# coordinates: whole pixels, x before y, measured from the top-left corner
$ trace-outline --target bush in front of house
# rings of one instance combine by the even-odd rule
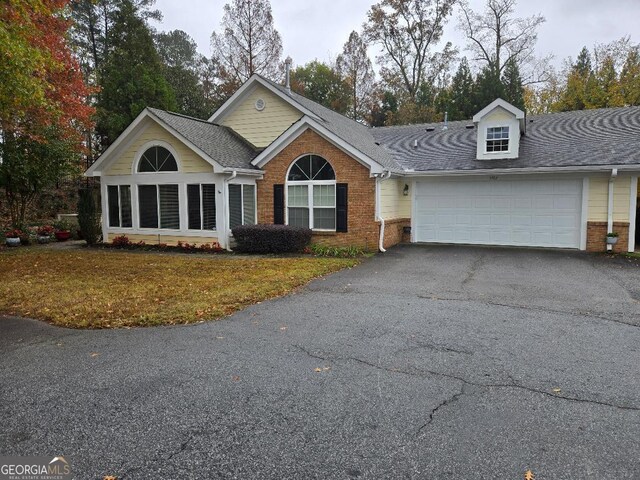
[[[308,228],[283,225],[272,225],[260,224],[258,225],[244,225],[236,227],[232,229],[233,236],[237,243],[236,250],[243,253],[281,253],[302,252],[311,240],[312,231]]]

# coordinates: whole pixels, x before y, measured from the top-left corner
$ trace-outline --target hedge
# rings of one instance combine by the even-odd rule
[[[246,253],[278,253],[301,252],[310,243],[312,232],[309,228],[289,226],[287,225],[274,225],[261,224],[257,225],[245,225],[236,227],[232,229],[232,233],[237,243],[236,251]]]

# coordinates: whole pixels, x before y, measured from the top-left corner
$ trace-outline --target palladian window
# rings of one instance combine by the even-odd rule
[[[319,230],[336,230],[336,187],[335,172],[329,163],[323,158],[316,155],[306,155],[297,160],[290,169],[287,180],[287,203],[288,225],[301,226]]]

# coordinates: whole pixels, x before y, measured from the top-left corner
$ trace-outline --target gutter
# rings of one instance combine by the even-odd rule
[[[375,199],[376,203],[375,214],[375,220],[380,222],[379,244],[378,248],[380,252],[385,253],[386,251],[384,248],[384,242],[385,220],[381,217],[380,212],[380,186],[382,182],[390,178],[392,172],[387,170],[387,171],[380,174],[375,175],[376,180],[375,191]]]
[[[613,233],[613,220],[614,198],[614,187],[615,179],[619,171],[615,168],[611,170],[611,175],[609,179],[608,186],[608,202],[607,225],[607,234]],[[606,247],[608,252],[613,249],[613,245],[607,243]]]
[[[462,176],[485,175],[507,174],[516,175],[521,174],[544,173],[589,173],[608,172],[612,169],[623,172],[624,171],[635,172],[640,171],[640,165],[600,165],[598,166],[582,166],[523,168],[480,169],[468,170],[430,170],[424,171],[406,170],[401,173],[402,176],[413,177]]]
[[[229,182],[236,178],[238,173],[237,170],[233,170],[228,178],[223,180],[223,192],[225,208],[225,220],[223,228],[225,243],[224,247],[227,251],[231,251],[229,238],[231,233],[227,226],[229,222],[229,203],[228,186]]]

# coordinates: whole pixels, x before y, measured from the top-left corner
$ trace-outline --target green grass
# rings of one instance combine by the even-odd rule
[[[37,248],[7,249],[0,253],[0,314],[28,317],[44,320],[56,325],[74,328],[110,328],[192,323],[219,318],[266,299],[284,295],[318,277],[359,264],[358,259],[299,257],[277,258],[250,257],[236,258],[226,256],[200,257],[152,253],[138,253],[86,250],[61,251]]]

